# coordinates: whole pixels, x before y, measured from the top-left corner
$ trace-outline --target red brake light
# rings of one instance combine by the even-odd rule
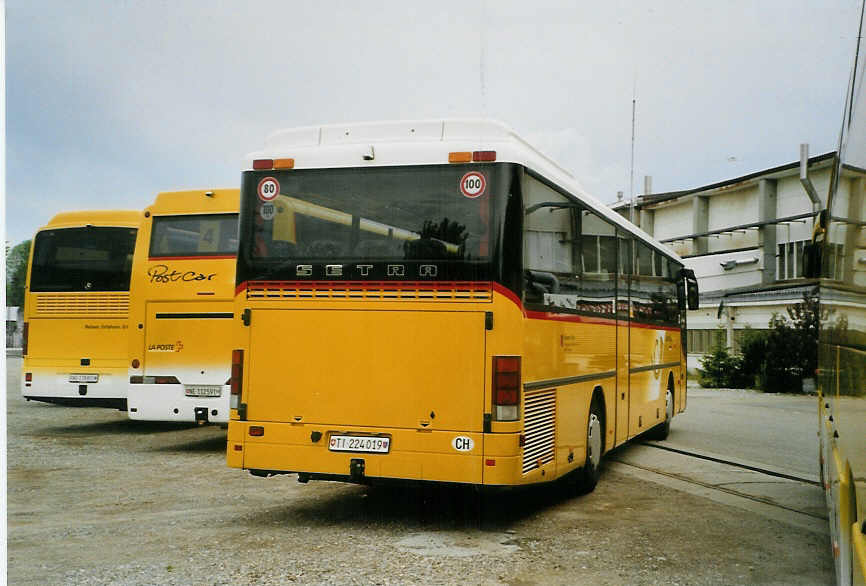
[[[496,151],[474,151],[472,156],[473,162],[489,162],[496,161]]]
[[[180,381],[174,376],[154,376],[154,384],[180,384]]]
[[[264,428],[261,426],[250,426],[249,429],[249,435],[252,436],[256,437],[260,437],[264,435]]]
[[[493,393],[494,419],[501,421],[514,421],[518,419],[520,398],[521,370],[521,356],[493,356],[493,383],[492,387]]]
[[[26,374],[25,372],[25,382],[32,382],[32,374],[31,372],[27,372]]]
[[[273,159],[261,159],[253,161],[253,170],[268,170],[273,168],[274,163]]]
[[[132,368],[137,369],[140,367],[140,361],[136,358],[131,361],[131,364]]]
[[[240,401],[240,397],[242,389],[243,369],[243,361],[244,351],[241,349],[234,349],[232,353],[231,373],[230,384],[231,389],[230,393],[230,409],[238,409]]]
[[[23,322],[22,339],[22,356],[26,356],[28,352],[29,325],[29,322]]]

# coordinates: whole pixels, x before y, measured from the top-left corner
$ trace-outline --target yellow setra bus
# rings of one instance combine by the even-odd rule
[[[821,480],[825,491],[837,583],[841,586],[866,585],[866,87],[863,80],[866,75],[866,51],[858,41],[846,98],[841,132],[826,204],[815,227],[813,242],[808,251],[807,276],[816,278],[820,312],[817,376]],[[862,5],[858,40],[866,33],[865,2]]]
[[[71,406],[95,406],[125,409],[127,398],[127,323],[130,298],[130,277],[137,230],[142,216],[140,211],[118,211],[100,210],[60,213],[37,232],[32,243],[25,286],[22,395],[26,399]]]
[[[132,278],[133,299],[129,316],[129,418],[138,420],[167,421],[227,422],[228,418],[230,360],[238,213],[239,189],[216,189],[160,193],[153,204],[145,210],[137,245]]]
[[[590,491],[598,480],[600,459],[607,450],[647,431],[664,438],[674,416],[686,406],[685,307],[687,288],[696,303],[697,285],[674,254],[584,192],[569,174],[501,124],[485,120],[375,123],[295,129],[272,134],[263,151],[251,155],[242,177],[232,379],[232,407],[227,449],[227,464],[259,475],[292,472],[302,481],[321,479],[368,483],[393,480],[508,486],[550,481],[570,473],[581,490]]]

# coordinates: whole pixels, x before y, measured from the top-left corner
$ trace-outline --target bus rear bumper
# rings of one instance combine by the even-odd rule
[[[52,403],[66,406],[103,407],[125,409],[128,385],[125,369],[114,371],[109,370],[87,371],[80,369],[70,372],[63,372],[56,368],[50,369],[42,368],[26,368],[25,373],[30,373],[32,378],[29,382],[22,375],[21,392],[23,399]],[[72,382],[71,379],[83,373],[96,378]]]
[[[341,426],[240,421],[229,421],[226,464],[231,467],[248,469],[261,476],[282,473],[297,473],[299,480],[322,479],[364,483],[389,480],[502,485],[521,484],[519,456],[515,453],[492,456],[485,452],[485,440],[495,452],[507,451],[509,447],[517,448],[517,434],[500,434],[495,438],[489,434],[428,430],[367,428],[357,427],[349,429]],[[387,437],[390,443],[388,453],[334,451],[330,441],[332,435]],[[262,435],[250,435],[250,427],[257,433]]]
[[[180,422],[227,423],[229,414],[229,387],[224,384],[219,397],[186,397],[184,385],[180,384],[135,384],[129,386],[128,399],[128,412],[130,419],[151,421]]]

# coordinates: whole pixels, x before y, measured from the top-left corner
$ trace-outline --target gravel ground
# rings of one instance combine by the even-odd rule
[[[19,359],[8,361],[8,578],[10,584],[533,584],[824,584],[833,573],[826,537],[744,511],[607,470],[594,494],[574,498],[555,486],[483,496],[455,488],[373,488],[318,482],[300,486],[292,475],[263,479],[224,466],[225,431],[218,428],[133,422],[117,411],[65,408],[23,401],[17,394]]]

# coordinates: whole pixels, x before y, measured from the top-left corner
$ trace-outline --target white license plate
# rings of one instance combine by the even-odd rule
[[[98,382],[98,374],[69,374],[69,383],[94,383]]]
[[[361,436],[331,435],[329,442],[329,451],[354,452],[381,453],[388,453],[390,448],[390,438],[386,437],[372,436]]]
[[[184,388],[186,396],[193,397],[221,397],[222,387],[219,385],[185,385]]]

